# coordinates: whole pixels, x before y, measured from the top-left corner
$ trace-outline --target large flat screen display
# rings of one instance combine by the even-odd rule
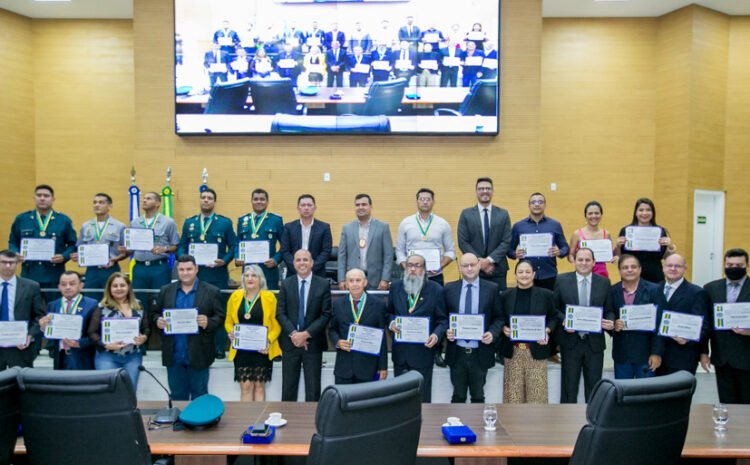
[[[285,0],[175,0],[175,127],[178,135],[213,134],[411,134],[497,135],[499,128],[499,89],[502,71],[500,51],[500,0]]]

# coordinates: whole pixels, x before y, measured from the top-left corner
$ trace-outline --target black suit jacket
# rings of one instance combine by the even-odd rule
[[[663,355],[665,338],[657,335],[657,332],[623,331],[611,332],[613,339],[613,349],[612,356],[615,363],[626,363],[647,364],[650,355]],[[664,302],[663,289],[660,294],[659,287],[651,282],[641,279],[637,287],[633,305],[653,304],[657,306],[657,327],[661,318],[661,312]],[[613,304],[616,310],[616,318],[620,319],[620,310],[625,305],[622,282],[612,285],[611,291]]]
[[[226,313],[218,288],[199,279],[195,302],[195,306],[198,310],[198,314],[207,316],[208,322],[206,329],[199,328],[199,333],[195,335],[188,335],[188,353],[191,368],[198,370],[207,369],[213,362],[215,358],[214,344],[215,345],[214,335],[218,327],[223,327]],[[157,320],[163,315],[164,309],[175,309],[177,291],[181,285],[178,281],[162,287],[158,295],[155,311],[151,313],[151,318],[155,328]],[[174,337],[162,334],[162,360],[163,366],[172,366],[174,350]]]
[[[330,225],[315,218],[310,234],[308,249],[312,256],[314,261],[313,271],[315,275],[321,276],[325,276],[325,266],[331,252],[332,246],[332,237]],[[281,241],[281,252],[287,268],[287,275],[293,275],[296,273],[293,263],[294,257],[294,253],[302,248],[302,229],[300,220],[298,219],[284,225]]]
[[[712,317],[711,304],[707,292],[700,287],[685,280],[673,293],[669,301],[664,303],[664,309],[684,313],[703,316],[703,324],[700,337],[701,341],[689,341],[682,346],[671,338],[662,338],[664,347],[662,359],[662,365],[669,368],[682,369],[692,372],[696,369],[700,356],[701,351],[710,333]],[[657,286],[659,294],[663,300],[665,283],[663,282]]]
[[[501,312],[499,288],[496,284],[490,281],[479,279],[479,314],[483,314],[485,331],[489,331],[493,336],[493,343],[485,344],[480,341],[478,350],[480,367],[484,369],[488,369],[494,366],[495,359],[494,354],[495,342],[499,339],[502,328]],[[446,284],[444,291],[445,306],[448,313],[459,313],[460,305],[460,297],[464,281],[460,280]],[[457,345],[455,341],[448,341],[446,349],[446,355],[445,359],[448,365],[452,367],[456,357]]]
[[[550,331],[551,335],[557,326],[558,320],[557,308],[555,306],[554,295],[552,291],[534,285],[531,289],[530,310],[529,315],[544,315],[546,318],[546,326]],[[523,315],[526,313],[514,311],[518,292],[518,288],[509,288],[501,294],[501,322],[503,326],[510,326],[509,322],[512,315]],[[530,347],[533,358],[537,360],[542,360],[550,357],[552,348],[550,344],[544,345],[540,345],[535,342],[531,342]],[[503,335],[501,345],[501,355],[506,358],[512,358],[513,352],[513,341],[509,338]]]
[[[388,301],[387,316],[389,325],[398,316],[430,317],[430,333],[437,335],[439,344],[447,329],[447,317],[442,286],[432,281],[426,280],[423,286],[413,313],[409,314],[408,297],[404,289],[403,281],[395,281],[390,288]],[[422,344],[398,343],[394,342],[392,349],[392,357],[394,364],[407,364],[413,368],[428,368],[433,366],[434,354],[432,349],[426,347]]]
[[[713,331],[710,335],[711,349],[711,362],[716,366],[721,366],[728,365],[733,368],[737,369],[750,370],[750,336],[744,336],[737,334],[730,330]],[[713,319],[713,305],[721,303],[726,303],[726,279],[721,279],[710,282],[704,286],[705,291],[707,292],[711,302],[711,316]],[[739,293],[738,302],[750,302],[750,279],[746,279]],[[706,353],[705,346],[703,352]]]
[[[28,321],[28,334],[32,337],[33,341],[30,346],[23,350],[23,356],[29,364],[35,359],[41,345],[42,335],[39,324],[39,319],[46,314],[45,303],[41,293],[39,284],[33,280],[17,277],[14,304],[14,315],[15,321]]]
[[[361,380],[373,380],[378,370],[387,370],[387,357],[386,336],[384,332],[379,356],[355,352],[348,352],[337,349],[334,372],[335,376],[345,378],[355,377]],[[329,336],[334,345],[340,340],[348,339],[349,326],[355,322],[348,296],[344,296],[335,301],[333,305]],[[386,306],[380,296],[367,296],[359,324],[361,325],[386,330]]]
[[[310,335],[308,352],[321,352],[327,349],[326,327],[331,317],[331,299],[330,284],[327,279],[312,275],[310,285],[306,292],[305,322],[302,329],[308,331]],[[299,303],[298,278],[295,274],[283,280],[278,296],[276,317],[282,329],[279,342],[283,351],[290,351],[296,349],[290,338],[293,332],[297,331]]]
[[[482,228],[482,221],[479,210],[476,205],[462,210],[459,220],[457,230],[458,246],[462,253],[471,253],[479,257],[491,257],[495,263],[494,277],[503,272],[507,272],[508,266],[506,257],[511,241],[511,224],[508,212],[504,209],[491,205],[488,248],[485,252]]]
[[[555,301],[558,312],[558,320],[563,323],[566,305],[579,305],[577,279],[576,271],[559,275],[556,281],[554,289]],[[603,319],[614,320],[615,314],[612,299],[610,283],[608,279],[592,273],[592,281],[589,306],[603,308]],[[579,338],[578,333],[569,333],[563,329],[562,323],[557,333],[560,346],[565,349],[573,348]],[[606,348],[606,344],[603,332],[599,333],[590,333],[587,338],[592,352],[602,352]]]

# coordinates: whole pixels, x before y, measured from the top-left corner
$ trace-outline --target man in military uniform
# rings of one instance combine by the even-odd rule
[[[10,250],[17,254],[19,259],[22,263],[21,277],[35,281],[43,288],[56,288],[60,277],[65,270],[65,263],[71,258],[71,254],[75,252],[76,234],[69,216],[53,210],[54,199],[54,189],[48,185],[42,184],[35,187],[35,209],[19,214],[15,219],[11,227],[8,245]],[[25,239],[49,239],[54,240],[54,253],[49,261],[37,261],[25,260],[21,253],[21,242]],[[47,296],[48,301],[53,300],[59,296],[57,292]]]
[[[110,275],[120,271],[119,261],[125,258],[128,254],[119,252],[118,248],[121,240],[122,232],[125,227],[123,223],[110,216],[110,211],[112,207],[112,199],[107,193],[97,193],[93,199],[93,209],[96,217],[82,224],[80,231],[77,246],[85,245],[106,244],[109,250],[109,262],[105,265],[86,267],[85,284],[87,289],[103,289]],[[102,296],[102,292],[88,293],[88,296],[98,301]],[[78,262],[78,251],[71,254],[71,260]]]
[[[281,216],[267,211],[269,196],[266,190],[258,188],[253,191],[251,195],[253,211],[238,218],[237,225],[238,241],[262,241],[268,243],[268,259],[259,264],[264,273],[269,290],[278,290],[280,278],[278,266],[281,262],[282,258],[279,245],[283,231],[283,220]],[[235,261],[238,266],[243,266],[250,263],[240,257],[238,252],[238,257]]]
[[[228,265],[234,257],[237,240],[231,220],[224,216],[216,214],[214,210],[217,198],[216,192],[210,188],[205,188],[200,195],[200,205],[201,213],[184,220],[177,256],[198,254],[191,250],[191,244],[217,244],[217,255],[213,263],[208,265],[199,264],[198,278],[199,280],[213,285],[220,289],[227,289],[229,280]],[[216,331],[215,343],[216,357],[223,358],[227,345],[227,336],[222,324]],[[222,302],[226,303],[226,294],[222,294]]]

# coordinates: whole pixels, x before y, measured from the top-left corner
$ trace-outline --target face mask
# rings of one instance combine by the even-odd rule
[[[745,268],[725,268],[725,274],[727,278],[731,281],[737,281],[742,279],[746,275],[747,269]]]

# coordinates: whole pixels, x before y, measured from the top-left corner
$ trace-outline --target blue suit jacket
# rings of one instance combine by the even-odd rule
[[[333,30],[325,33],[323,40],[323,44],[327,49],[331,49],[331,45],[334,40],[338,41],[342,49],[347,46],[344,32],[337,30],[335,40],[333,36]]]
[[[622,331],[616,332],[612,331],[613,343],[613,349],[612,356],[615,363],[626,363],[647,364],[650,355],[657,355],[662,356],[664,348],[664,338],[659,336],[656,332],[630,331]],[[660,320],[664,302],[663,293],[660,294],[657,285],[641,279],[637,288],[633,305],[653,304],[657,306],[657,327]],[[622,283],[620,281],[611,288],[612,299],[618,320],[620,317],[620,310],[625,305],[624,300]]]
[[[313,273],[322,277],[325,275],[325,266],[332,249],[332,237],[330,225],[315,218],[310,235],[308,248],[314,260]],[[285,224],[281,240],[281,252],[287,268],[287,277],[296,274],[293,263],[295,252],[302,248],[302,232],[300,219]]]
[[[703,342],[707,338],[713,323],[712,318],[712,307],[708,293],[700,287],[685,280],[673,293],[669,301],[665,303],[665,309],[683,313],[703,316],[703,323],[701,331],[701,342],[687,341],[686,345],[681,345],[670,338],[664,338],[664,352],[662,365],[666,367],[686,370],[694,373],[698,363]],[[665,282],[663,282],[656,286],[663,300]]]
[[[79,340],[80,348],[71,348],[66,356],[67,365],[67,369],[76,370],[94,370],[94,348],[88,336],[88,329],[92,315],[98,304],[97,300],[87,297],[83,297],[76,309],[76,313],[83,317],[82,333]],[[49,346],[52,353],[54,369],[66,369],[61,364],[60,351],[58,341],[54,341],[54,343]],[[61,313],[61,304],[62,298],[50,302],[47,306],[47,313]]]

